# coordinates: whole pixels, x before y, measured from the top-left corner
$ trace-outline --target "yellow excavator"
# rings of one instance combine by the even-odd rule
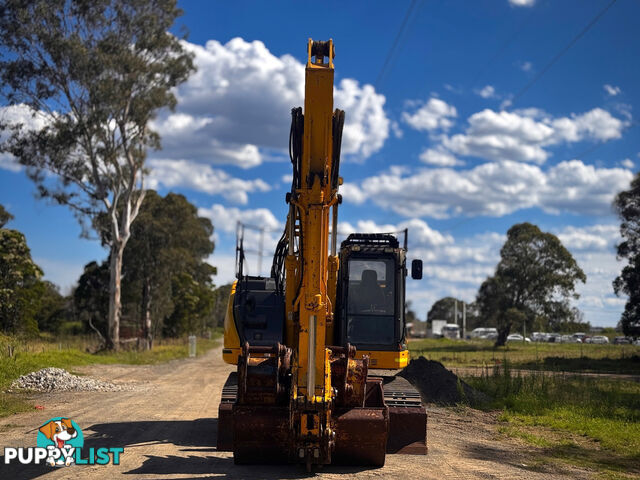
[[[217,448],[221,451],[233,451],[235,463],[302,463],[310,470],[314,465],[339,464],[383,466],[386,453],[426,454],[427,415],[418,393],[407,381],[392,374],[408,364],[404,315],[407,239],[406,229],[402,246],[395,235],[386,233],[350,234],[337,250],[338,207],[341,202],[339,168],[344,111],[333,110],[334,42],[308,40],[304,108],[293,108],[289,146],[294,178],[286,199],[289,209],[285,229],[277,245],[269,277],[243,275],[245,252],[242,237],[236,244],[236,279],[232,288],[224,324],[223,360],[237,366],[223,387],[218,423]],[[422,261],[413,260],[411,277],[422,278]]]

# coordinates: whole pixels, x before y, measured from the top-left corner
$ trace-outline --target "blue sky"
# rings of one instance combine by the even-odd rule
[[[615,259],[614,246],[618,239],[617,221],[609,205],[615,194],[626,187],[640,167],[640,146],[635,107],[640,104],[639,33],[640,3],[630,0],[620,0],[524,93],[515,98],[609,1],[494,0],[486,1],[416,0],[404,29],[400,29],[410,2],[324,2],[321,9],[316,2],[181,2],[185,13],[178,23],[190,31],[186,47],[194,52],[199,72],[178,90],[179,105],[174,113],[161,112],[153,126],[163,137],[163,150],[150,154],[150,184],[162,192],[182,192],[214,223],[216,248],[210,262],[219,267],[218,284],[232,280],[235,221],[239,220],[266,227],[265,254],[268,258],[286,214],[284,200],[290,169],[287,152],[290,107],[301,105],[307,38],[334,39],[336,46],[336,106],[345,109],[347,118],[343,145],[341,231],[410,228],[410,254],[425,261],[425,279],[410,284],[408,297],[422,318],[436,299],[450,294],[471,302],[481,281],[493,272],[508,227],[526,220],[558,235],[589,276],[577,304],[591,324],[615,326],[625,301],[614,296],[610,283],[622,266]],[[107,256],[97,241],[79,238],[80,228],[68,209],[34,199],[34,186],[7,156],[0,158],[0,201],[17,217],[10,225],[25,233],[33,255],[50,279],[68,291],[88,261]],[[392,56],[387,56],[399,32],[400,36]],[[1,106],[3,116],[17,113]]]

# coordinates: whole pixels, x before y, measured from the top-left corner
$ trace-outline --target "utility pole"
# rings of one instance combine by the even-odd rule
[[[454,299],[454,322],[457,326],[458,324],[458,316],[457,303],[457,299]]]
[[[258,275],[262,275],[262,263],[263,251],[264,235],[265,231],[264,228],[260,228],[259,246],[258,251]]]
[[[462,319],[463,323],[462,332],[462,339],[464,340],[466,337],[466,302],[463,301],[462,303],[463,309],[463,315]]]

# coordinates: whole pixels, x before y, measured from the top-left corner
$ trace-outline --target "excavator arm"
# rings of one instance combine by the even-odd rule
[[[383,466],[388,442],[390,410],[384,399],[383,378],[368,376],[369,355],[356,356],[356,348],[346,343],[335,346],[336,305],[339,262],[337,251],[337,216],[342,197],[338,194],[340,151],[344,112],[333,109],[334,59],[334,41],[318,42],[310,39],[307,46],[304,111],[300,108],[293,108],[290,144],[293,177],[291,189],[286,198],[289,208],[285,231],[277,247],[270,278],[243,276],[241,270],[232,290],[225,326],[225,360],[237,360],[237,374],[231,375],[224,389],[219,413],[218,448],[233,450],[236,463],[267,463],[294,462],[306,464],[308,471],[315,465],[335,463]],[[264,337],[279,330],[282,338]],[[240,245],[240,266],[243,257]]]

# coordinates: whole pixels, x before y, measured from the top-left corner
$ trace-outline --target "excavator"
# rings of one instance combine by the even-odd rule
[[[289,144],[293,173],[291,191],[286,194],[288,213],[285,229],[276,247],[269,277],[244,275],[245,254],[243,237],[236,244],[236,280],[233,284],[224,321],[223,360],[236,366],[223,387],[218,419],[217,450],[232,452],[236,464],[295,463],[304,464],[309,472],[315,466],[331,464],[383,466],[386,453],[426,454],[427,415],[417,391],[406,380],[392,374],[409,363],[404,315],[407,241],[406,229],[402,246],[396,235],[387,233],[353,233],[337,247],[338,207],[341,203],[339,165],[344,112],[333,108],[334,68],[334,42],[308,40],[304,108],[293,108]],[[422,261],[412,260],[411,277],[422,278]]]

